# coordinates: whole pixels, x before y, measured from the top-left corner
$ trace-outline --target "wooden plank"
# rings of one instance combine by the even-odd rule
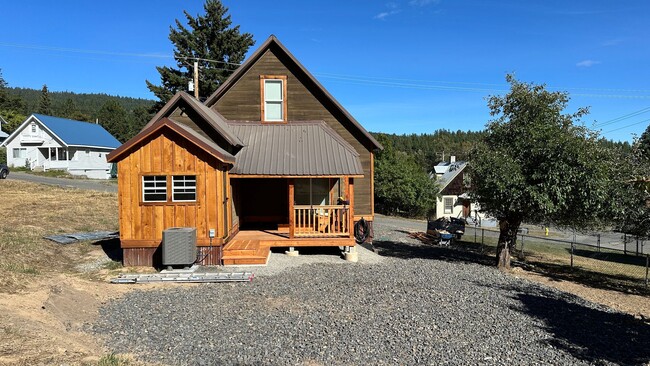
[[[225,237],[225,228],[223,227],[224,207],[222,203],[223,201],[223,180],[222,171],[217,169],[215,172],[216,185],[215,186],[215,197],[211,204],[216,206],[216,220],[215,227],[218,237]]]
[[[295,183],[294,179],[288,179],[288,188],[289,210],[289,237],[292,238],[295,236],[295,211],[294,207],[295,201]]]

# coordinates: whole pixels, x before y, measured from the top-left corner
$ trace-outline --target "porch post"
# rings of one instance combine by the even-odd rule
[[[289,208],[289,238],[292,239],[294,238],[295,229],[295,225],[294,194],[294,179],[289,177],[288,182],[288,186]]]
[[[345,194],[346,198],[349,202],[349,208],[348,212],[349,216],[349,234],[350,238],[354,238],[354,178],[348,177],[344,177],[345,187]]]

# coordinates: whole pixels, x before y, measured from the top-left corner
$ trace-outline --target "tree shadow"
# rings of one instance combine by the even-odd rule
[[[638,256],[630,254],[618,253],[609,252],[605,251],[598,252],[594,250],[574,249],[574,255],[605,262],[613,262],[622,264],[640,266],[645,268],[646,264],[646,256]],[[570,253],[570,248],[565,249]]]
[[[611,274],[598,272],[577,266],[571,267],[565,264],[537,261],[528,255],[526,263],[518,263],[517,265],[526,270],[532,272],[542,275],[556,281],[567,281],[576,283],[593,288],[642,295],[646,296],[650,294],[650,288],[644,284],[642,279],[632,277],[619,274]]]
[[[630,315],[586,306],[585,302],[576,296],[560,292],[547,290],[536,286],[524,291],[520,287],[496,286],[486,285],[490,287],[496,287],[509,293],[513,293],[512,298],[520,301],[521,307],[513,306],[512,309],[536,318],[542,322],[542,328],[554,336],[550,339],[541,341],[551,346],[569,353],[575,357],[590,363],[599,364],[606,362],[625,365],[646,365],[650,360],[650,324],[637,319]]]
[[[414,258],[442,260],[452,262],[475,263],[490,266],[494,266],[495,261],[494,254],[490,254],[490,249],[482,245],[461,241],[455,241],[451,246],[440,246],[436,245],[434,240],[421,233],[407,233],[413,238],[419,240],[422,244],[414,244],[385,240],[373,240],[373,246],[379,254],[383,256],[404,259],[410,259]]]

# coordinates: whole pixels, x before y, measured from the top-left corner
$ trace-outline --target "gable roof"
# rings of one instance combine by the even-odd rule
[[[467,167],[467,163],[462,161],[457,162],[448,164],[450,165],[444,165],[449,168],[439,179],[440,185],[440,191],[442,191]]]
[[[209,108],[190,95],[182,91],[177,93],[165,104],[143,129],[143,130],[149,127],[164,117],[169,117],[180,104],[184,102],[188,105],[196,112],[217,132],[232,146],[239,147],[243,146],[241,141],[229,128],[225,120],[225,118],[215,111]]]
[[[313,92],[316,92],[315,96],[322,102],[324,100],[331,103],[332,107],[342,114],[346,120],[350,122],[352,126],[364,136],[374,149],[383,149],[382,145],[367,131],[360,124],[316,79],[286,48],[273,34],[246,60],[246,61],[235,70],[227,80],[223,82],[215,92],[205,101],[205,105],[209,107],[213,106],[262,56],[267,50],[272,48],[278,51],[288,58],[297,73],[298,78],[307,83],[305,86]]]
[[[233,164],[235,163],[235,157],[220,147],[212,141],[186,126],[178,123],[168,118],[162,118],[154,123],[146,126],[141,132],[112,152],[107,155],[107,162],[116,162],[120,160],[129,153],[132,149],[137,148],[138,144],[161,130],[171,131],[182,137],[216,158],[223,162]]]
[[[13,139],[23,128],[28,123],[34,118],[42,125],[59,139],[66,146],[110,148],[115,149],[122,144],[99,124],[79,121],[39,114],[33,114],[5,140],[4,144]]]
[[[303,122],[290,122],[286,124],[262,124],[247,122],[230,122],[231,129],[243,140],[245,146],[237,153],[237,161],[230,174],[245,175],[269,175],[281,177],[318,176],[363,176],[363,171],[358,154],[353,147],[342,138],[330,127],[323,121],[307,121]]]

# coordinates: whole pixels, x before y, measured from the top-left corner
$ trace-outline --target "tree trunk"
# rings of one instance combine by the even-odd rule
[[[521,219],[515,218],[504,218],[499,221],[500,232],[496,255],[496,264],[499,269],[510,269],[510,254],[516,243],[516,237],[518,229],[521,223]]]

